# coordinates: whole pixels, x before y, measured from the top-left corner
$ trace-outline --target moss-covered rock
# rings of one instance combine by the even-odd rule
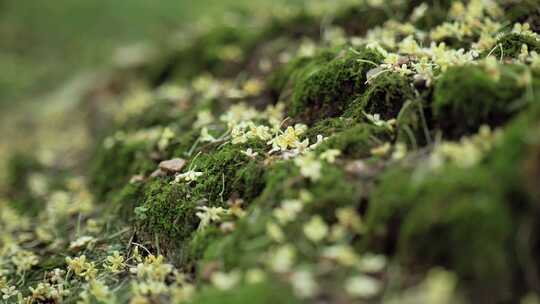
[[[293,81],[293,90],[289,105],[289,114],[293,117],[300,119],[309,123],[313,123],[322,118],[333,117],[342,114],[349,104],[362,94],[366,87],[366,72],[373,67],[373,63],[380,63],[382,56],[376,51],[368,49],[363,49],[359,51],[347,51],[325,64],[311,64],[301,69]]]
[[[468,66],[454,67],[447,70],[437,82],[434,93],[434,98],[432,106],[434,123],[443,130],[451,138],[476,131],[480,125],[487,124],[494,126],[500,125],[519,109],[526,105],[529,98],[525,89],[526,85],[519,82],[519,77],[528,72],[521,66],[513,65],[496,67],[491,71],[478,66]],[[539,79],[535,76],[531,76],[530,86],[537,86]]]
[[[384,73],[369,82],[370,83],[365,91],[354,103],[350,105],[345,114],[345,116],[359,119],[364,118],[364,113],[375,114],[379,114],[382,119],[387,120],[396,118],[402,107],[405,102],[414,98],[414,89],[407,78],[397,73]]]
[[[138,209],[138,227],[146,236],[152,238],[157,234],[164,248],[173,249],[183,245],[191,238],[199,223],[199,219],[196,215],[197,207],[208,206],[215,207],[220,206],[225,208],[230,198],[239,198],[244,200],[248,203],[261,192],[264,186],[264,165],[256,159],[252,159],[241,153],[245,146],[229,144],[213,151],[205,152],[195,155],[189,164],[189,169],[199,171],[203,174],[197,181],[190,183],[172,183],[172,177],[166,177],[150,179],[144,189],[144,194]],[[187,253],[178,251],[176,259],[185,259]],[[257,149],[254,144],[249,147]]]
[[[376,191],[372,194],[367,216],[367,226],[373,240],[383,237],[382,247],[391,254],[395,249],[400,260],[409,265],[442,265],[454,270],[466,280],[471,292],[488,299],[506,298],[511,289],[506,286],[511,282],[512,254],[509,245],[514,228],[509,208],[504,199],[504,194],[498,186],[493,185],[495,177],[489,170],[479,168],[467,170],[445,166],[444,171],[427,176],[420,180],[412,178],[409,170],[398,169],[385,173]]]

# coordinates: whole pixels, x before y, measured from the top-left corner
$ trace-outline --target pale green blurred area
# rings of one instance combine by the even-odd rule
[[[142,41],[162,41],[183,27],[203,17],[207,18],[220,17],[226,10],[266,5],[268,1],[242,0],[58,0],[0,0],[0,105],[15,102],[45,93],[57,87],[59,82],[65,80],[81,69],[107,64],[112,50],[120,45]],[[273,0],[273,4],[281,2]]]
[[[111,65],[114,51],[121,47],[143,42],[152,45],[164,44],[176,33],[188,27],[193,27],[202,19],[209,20],[220,19],[232,10],[241,10],[249,14],[250,10],[260,10],[267,6],[296,3],[300,3],[305,0],[199,0],[195,1],[189,0],[0,0],[0,186],[7,158],[15,151],[32,152],[46,150],[70,151],[75,147],[84,147],[85,137],[82,114],[76,111],[76,101],[85,87],[99,71]]]

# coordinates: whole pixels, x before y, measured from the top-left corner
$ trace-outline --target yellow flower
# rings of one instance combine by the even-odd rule
[[[301,271],[296,271],[291,275],[290,280],[296,295],[301,298],[311,298],[317,294],[318,286],[313,275],[310,271],[304,270],[299,270]]]
[[[240,272],[236,271],[233,271],[229,273],[219,272],[214,272],[211,276],[210,280],[213,285],[217,288],[221,290],[227,290],[231,289],[237,285],[240,281],[241,280],[241,276]]]
[[[336,159],[340,154],[341,156],[341,151],[337,149],[329,149],[322,153],[321,153],[320,157],[321,159],[326,161],[329,163],[334,163]]]
[[[117,251],[114,251],[113,254],[107,257],[107,263],[104,267],[113,273],[117,273],[122,271],[125,266],[124,262],[125,258]]]
[[[316,243],[322,241],[328,234],[329,229],[327,225],[324,221],[321,216],[313,216],[308,223],[305,224],[303,228],[304,233],[308,239]]]
[[[388,154],[391,148],[391,144],[387,142],[387,143],[384,144],[375,148],[372,148],[370,151],[371,154],[375,156],[384,156]]]
[[[303,203],[298,200],[284,200],[279,208],[274,209],[273,214],[274,216],[281,224],[285,224],[292,221],[296,219],[298,213],[300,213],[303,208]]]
[[[340,264],[344,266],[350,267],[358,263],[359,259],[358,255],[354,252],[353,248],[348,245],[335,245],[325,248],[323,251],[323,257],[333,260]]]
[[[199,217],[200,221],[199,225],[199,229],[201,229],[207,226],[212,222],[215,222],[220,221],[222,216],[229,214],[229,211],[221,207],[211,207],[203,206],[201,207],[197,207],[197,210],[201,210],[195,214],[197,215],[195,216]]]
[[[110,293],[109,289],[102,281],[96,280],[92,280],[90,283],[90,288],[89,290],[92,295],[99,301],[107,302],[108,301],[110,297]]]
[[[203,142],[212,142],[216,141],[216,138],[212,136],[209,132],[207,127],[203,127],[201,130],[200,137],[200,141]]]
[[[266,226],[266,234],[273,240],[277,242],[282,242],[285,240],[285,236],[280,226],[273,222],[268,222]]]
[[[37,265],[39,261],[37,256],[33,253],[29,251],[24,250],[20,250],[16,252],[16,253],[11,259],[13,263],[16,267],[17,269],[17,273],[21,273],[31,269],[33,266]]]
[[[298,157],[294,160],[295,165],[296,165],[300,168],[300,172],[303,176],[312,180],[313,181],[318,181],[321,177],[321,172],[322,166],[320,162],[316,159],[312,152],[308,154]]]
[[[281,273],[290,271],[295,262],[296,256],[296,252],[293,246],[288,244],[277,248],[271,252],[267,260],[266,260],[272,270],[276,272]]]
[[[360,298],[371,298],[377,295],[381,291],[382,287],[381,283],[377,280],[369,276],[365,275],[358,275],[348,279],[345,283],[345,289],[351,297]]]

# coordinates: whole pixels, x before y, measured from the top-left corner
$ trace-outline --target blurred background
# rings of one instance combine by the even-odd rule
[[[0,104],[14,103],[48,92],[75,73],[87,68],[95,68],[108,63],[112,50],[123,45],[143,41],[159,42],[185,26],[202,18],[211,18],[233,9],[249,9],[258,1],[240,0],[114,0],[64,0],[44,1],[22,0],[0,0],[0,72]]]
[[[83,140],[77,129],[81,127],[80,118],[73,114],[73,109],[85,83],[91,82],[89,75],[99,75],[99,71],[110,66],[115,51],[124,46],[139,44],[158,46],[165,43],[185,28],[196,28],[199,21],[223,17],[229,11],[242,11],[248,13],[253,9],[263,10],[265,5],[274,6],[285,3],[299,2],[303,0],[276,0],[271,2],[254,0],[65,0],[44,1],[23,0],[0,0],[0,179],[7,158],[14,150],[33,151],[45,146],[52,147]]]

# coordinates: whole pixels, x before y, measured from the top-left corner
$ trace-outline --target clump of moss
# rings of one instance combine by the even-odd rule
[[[174,185],[170,184],[170,179],[158,178],[149,181],[144,189],[144,194],[141,200],[141,204],[135,209],[136,218],[138,230],[142,233],[141,238],[149,240],[152,244],[157,237],[160,242],[160,246],[163,252],[169,253],[170,250],[180,245],[182,241],[188,238],[197,227],[198,223],[196,215],[196,207],[203,205],[204,201],[198,201],[195,199],[191,199],[189,189],[186,185]]]
[[[94,193],[99,200],[105,200],[112,191],[120,191],[133,175],[148,173],[156,169],[157,163],[152,160],[149,155],[153,147],[153,143],[146,140],[136,140],[134,141],[118,141],[111,147],[106,147],[102,145],[98,147],[90,169],[90,183]]]
[[[439,127],[450,137],[456,137],[476,131],[481,124],[488,124],[495,127],[506,121],[516,110],[525,105],[528,97],[524,86],[518,83],[518,77],[525,72],[523,67],[514,65],[499,66],[491,73],[478,66],[468,66],[454,67],[447,70],[437,82],[434,93],[434,100],[432,105],[434,124]],[[531,85],[537,86],[538,78],[534,77]]]
[[[302,176],[297,166],[290,161],[273,164],[265,173],[265,189],[254,201],[250,207],[248,216],[237,223],[236,229],[230,234],[211,243],[204,254],[202,263],[219,261],[227,269],[246,269],[257,266],[261,262],[260,257],[272,247],[273,241],[267,236],[266,226],[273,218],[271,210],[286,200],[296,200],[301,198],[302,193],[308,194],[310,198],[309,202],[304,204],[304,209],[295,222],[287,228],[289,240],[293,242],[304,242],[302,235],[302,223],[312,215],[316,214],[322,216],[328,224],[336,222],[335,212],[338,208],[345,207],[357,208],[361,205],[362,189],[356,184],[350,181],[342,169],[333,165],[323,164],[321,171],[321,178],[316,181],[310,181]],[[306,256],[305,258],[315,258]]]
[[[267,80],[267,86],[271,94],[278,99],[280,98],[285,99],[290,97],[292,89],[294,89],[294,85],[298,80],[316,70],[320,66],[326,64],[336,57],[336,53],[335,50],[326,49],[319,51],[314,57],[298,57],[293,59],[289,62],[278,68]]]
[[[349,104],[359,96],[365,90],[366,73],[373,65],[381,62],[383,56],[376,51],[366,48],[358,51],[346,51],[326,64],[314,65],[309,65],[306,69],[302,69],[299,75],[294,81],[294,87],[289,106],[289,114],[293,117],[303,120],[309,123],[313,123],[322,118],[333,117],[342,114]]]
[[[511,250],[508,246],[514,228],[511,216],[500,187],[494,186],[495,176],[488,170],[482,168],[468,169],[445,167],[444,171],[427,176],[420,180],[411,177],[410,170],[396,169],[387,173],[382,177],[380,185],[372,195],[367,215],[367,226],[371,240],[386,239],[380,246],[391,253],[395,249],[400,260],[407,265],[441,265],[453,269],[463,278],[467,280],[468,291],[485,296],[491,293],[492,299],[506,298],[508,290],[507,285],[511,280]]]
[[[395,119],[406,101],[414,98],[414,91],[407,78],[397,73],[385,73],[372,80],[365,91],[355,102],[350,105],[345,114],[346,116],[353,117],[357,119],[364,118],[364,113],[375,114],[379,114],[383,120]]]
[[[205,197],[211,202],[220,201],[225,201],[234,193],[235,195],[250,194],[244,199],[251,199],[253,195],[257,195],[261,190],[261,182],[264,168],[258,160],[249,158],[241,152],[249,147],[255,152],[263,153],[265,147],[265,143],[257,142],[250,142],[243,145],[233,145],[229,144],[216,151],[208,153],[202,153],[197,157],[193,161],[190,165],[197,170],[203,172],[204,178],[202,182],[196,184],[192,192]]]
[[[339,149],[342,153],[343,156],[354,158],[362,158],[370,156],[371,154],[370,150],[387,142],[392,139],[392,134],[388,129],[365,123],[359,123],[345,130],[336,133],[321,144],[317,149],[319,151],[324,151],[330,149]]]
[[[497,44],[494,48],[490,54],[498,58],[518,58],[521,52],[523,45],[526,45],[528,49],[528,52],[535,52],[540,53],[540,42],[534,37],[526,35],[515,33],[509,33],[502,36],[497,40]]]
[[[197,207],[206,206],[215,206],[227,207],[227,201],[231,198],[242,198],[248,203],[261,192],[264,186],[264,165],[256,159],[252,159],[241,153],[247,147],[243,145],[227,145],[212,151],[201,153],[194,157],[189,164],[189,168],[202,172],[203,176],[196,181],[189,184],[185,183],[171,183],[172,178],[161,178],[151,179],[145,187],[142,201],[138,209],[138,224],[141,230],[151,237],[158,233],[165,247],[174,248],[181,245],[191,238],[198,225]],[[256,151],[260,152],[263,144],[250,143],[249,146]]]

